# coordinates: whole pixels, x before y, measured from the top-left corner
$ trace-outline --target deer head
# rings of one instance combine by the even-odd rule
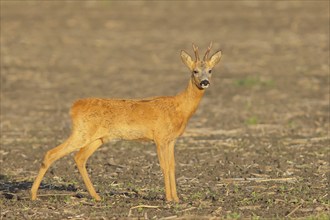
[[[200,89],[205,89],[209,87],[213,67],[220,61],[221,57],[221,51],[218,51],[215,53],[209,58],[209,54],[212,46],[212,42],[211,42],[203,58],[203,60],[200,60],[198,49],[193,43],[192,47],[193,45],[193,50],[195,54],[195,60],[193,60],[191,56],[186,52],[183,49],[181,52],[181,58],[183,62],[189,69],[192,73],[192,78],[196,86]]]

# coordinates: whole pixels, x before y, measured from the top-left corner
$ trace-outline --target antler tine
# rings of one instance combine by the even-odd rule
[[[203,60],[206,61],[208,59],[208,55],[212,47],[212,41],[211,41],[209,46],[204,56]]]
[[[196,61],[199,61],[200,60],[198,51],[198,47],[195,46],[193,42],[192,46],[195,54]]]

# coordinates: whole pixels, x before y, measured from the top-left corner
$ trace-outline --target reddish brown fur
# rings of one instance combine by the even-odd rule
[[[176,140],[184,131],[190,117],[194,114],[203,95],[205,90],[198,87],[199,79],[196,75],[192,74],[187,87],[184,91],[174,96],[157,97],[153,98],[137,100],[101,99],[92,98],[79,100],[74,103],[71,109],[71,115],[73,126],[71,136],[62,144],[46,153],[45,157],[37,177],[31,189],[32,200],[36,199],[38,189],[41,181],[48,168],[53,162],[66,155],[76,150],[79,150],[75,157],[76,164],[89,192],[96,200],[100,200],[99,196],[96,192],[88,176],[85,166],[88,159],[103,143],[114,139],[137,140],[150,140],[155,142],[157,147],[157,152],[161,168],[164,176],[166,196],[167,201],[179,201],[176,190],[175,173],[174,146]],[[185,64],[192,70],[196,68],[203,69],[211,69],[220,60],[221,52],[216,53],[208,60],[201,62],[196,56],[196,61],[192,61],[189,55],[182,51],[181,56]]]

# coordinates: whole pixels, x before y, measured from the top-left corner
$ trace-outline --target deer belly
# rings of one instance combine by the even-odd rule
[[[130,125],[131,126],[122,126],[119,128],[109,130],[109,138],[127,140],[149,140],[152,138],[148,131],[145,127],[138,126],[134,126]]]

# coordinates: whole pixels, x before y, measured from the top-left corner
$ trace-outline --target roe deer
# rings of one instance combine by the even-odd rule
[[[156,97],[152,98],[132,100],[128,99],[102,99],[94,98],[82,99],[75,102],[71,108],[72,128],[72,133],[66,141],[58,146],[48,151],[45,155],[39,172],[35,180],[31,189],[31,199],[35,200],[37,196],[37,191],[43,177],[50,166],[53,162],[74,151],[79,150],[74,157],[76,164],[90,195],[96,200],[101,200],[100,196],[96,192],[89,177],[85,166],[88,159],[102,144],[113,139],[136,140],[150,140],[155,142],[157,149],[158,158],[163,175],[165,184],[166,200],[178,202],[179,199],[177,195],[175,175],[174,145],[177,138],[182,135],[189,119],[194,113],[198,106],[206,88],[210,86],[211,72],[214,66],[220,61],[222,51],[218,51],[209,58],[212,42],[204,55],[203,60],[200,60],[197,47],[193,44],[193,48],[195,55],[195,60],[185,51],[181,50],[181,59],[191,72],[191,76],[187,88],[175,96]]]

